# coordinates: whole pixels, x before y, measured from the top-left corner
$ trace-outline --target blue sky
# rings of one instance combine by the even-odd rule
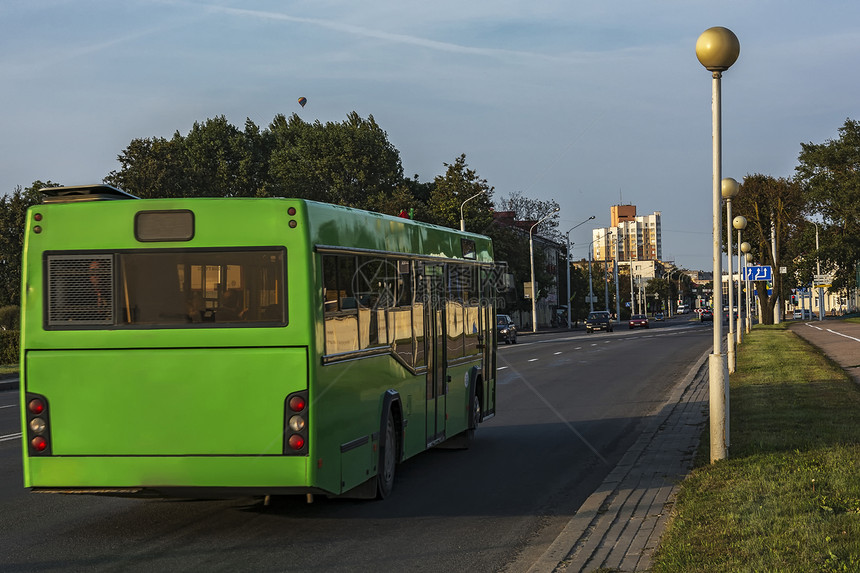
[[[298,113],[305,121],[343,121],[350,111],[373,116],[400,152],[405,173],[429,182],[460,154],[502,197],[518,191],[533,198],[554,199],[561,205],[561,233],[594,214],[596,226],[608,226],[611,204],[634,203],[640,214],[662,211],[664,258],[690,269],[711,269],[711,78],[695,57],[695,41],[706,28],[723,25],[734,31],[741,43],[740,59],[722,78],[723,174],[741,180],[747,173],[792,176],[802,141],[820,143],[835,137],[846,118],[860,118],[860,3],[853,1],[764,0],[550,1],[305,1],[230,0],[191,2],[132,0],[4,0],[0,7],[0,190],[4,194],[40,178],[68,185],[97,182],[119,165],[115,157],[135,138],[186,134],[194,122],[221,115],[240,128],[247,117],[264,128],[276,114]],[[586,256],[591,224],[571,232],[575,257]],[[309,99],[304,109],[296,101],[301,95]]]

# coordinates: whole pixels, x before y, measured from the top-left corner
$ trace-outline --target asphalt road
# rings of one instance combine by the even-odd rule
[[[394,494],[384,502],[317,499],[310,505],[302,498],[279,498],[267,507],[255,498],[227,500],[152,500],[32,494],[22,487],[19,440],[0,440],[0,571],[143,571],[166,570],[217,571],[522,571],[550,545],[574,513],[635,440],[648,415],[658,411],[671,389],[712,341],[711,326],[675,320],[644,330],[616,329],[614,333],[557,332],[520,337],[518,344],[499,348],[498,415],[480,427],[470,451],[432,450],[399,465]],[[0,409],[0,439],[18,432],[17,392],[0,392]]]

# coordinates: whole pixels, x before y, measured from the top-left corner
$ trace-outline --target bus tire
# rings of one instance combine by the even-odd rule
[[[378,466],[377,485],[377,499],[385,499],[390,495],[393,489],[395,476],[395,471],[397,459],[397,433],[395,428],[394,413],[389,409],[385,430],[380,447],[380,458]]]
[[[468,439],[467,448],[473,439],[478,425],[482,418],[482,414],[480,398],[476,392],[472,397],[470,407],[469,418],[470,426],[466,433]]]

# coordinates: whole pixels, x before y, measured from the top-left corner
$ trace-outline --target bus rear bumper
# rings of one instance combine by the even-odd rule
[[[308,456],[195,456],[191,457],[169,456],[135,456],[131,457],[113,456],[51,456],[42,458],[30,458],[25,476],[25,486],[38,493],[70,493],[145,496],[184,496],[191,493],[194,497],[228,493],[236,495],[311,493],[325,493],[322,489],[311,486]]]

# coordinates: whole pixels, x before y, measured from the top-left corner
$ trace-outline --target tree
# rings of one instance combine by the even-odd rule
[[[558,242],[562,242],[562,235],[558,232],[559,218],[558,214],[559,204],[554,200],[545,201],[533,199],[526,197],[520,192],[513,192],[507,197],[502,197],[497,204],[497,211],[510,211],[514,213],[516,220],[536,222],[551,213],[555,213],[535,228],[535,233]]]
[[[834,273],[833,289],[856,287],[856,267],[860,257],[860,122],[848,119],[839,130],[839,139],[829,140],[822,144],[802,143],[796,174],[812,214],[821,216],[823,231],[820,235],[820,249],[816,256],[820,258],[823,268]]]
[[[305,123],[295,113],[288,121],[281,115],[277,116],[270,127],[274,140],[269,169],[276,195],[304,198],[360,208],[369,208],[381,204],[402,185],[404,179],[399,153],[388,140],[387,135],[370,115],[366,121],[353,111],[343,123]]]
[[[256,197],[275,196],[304,198],[371,210],[388,204],[394,197],[402,200],[406,189],[398,152],[388,140],[387,135],[370,116],[365,120],[352,111],[342,123],[305,123],[295,113],[288,119],[279,113],[265,131],[246,118],[244,131],[232,126],[223,115],[195,124],[186,136],[176,132],[172,139],[156,138],[135,139],[118,157],[122,169],[110,173],[104,181],[143,198],[162,197]]]
[[[773,267],[773,293],[768,297],[765,281],[758,281],[756,286],[763,324],[773,324],[775,305],[779,299],[785,300],[793,284],[783,284],[782,275],[779,271],[779,266],[791,266],[797,254],[797,245],[794,241],[804,223],[803,216],[805,201],[798,181],[757,174],[745,176],[738,194],[733,200],[733,216],[742,215],[749,221],[744,233],[744,239],[751,244],[754,258]],[[717,311],[721,303],[716,303]],[[714,297],[718,302],[721,297]]]
[[[45,187],[55,187],[59,185],[49,181],[45,183],[36,180],[30,187],[23,189],[19,186],[9,195],[0,197],[0,307],[11,305],[20,305],[21,280],[21,260],[24,243],[24,237],[27,209],[41,202],[41,197],[38,191]]]
[[[482,233],[489,228],[493,220],[491,197],[494,189],[472,169],[468,168],[465,154],[461,154],[452,164],[442,163],[446,168],[445,174],[435,177],[427,206],[430,222],[440,225],[460,229],[460,209],[464,202],[476,195],[479,195],[468,201],[463,208],[464,218],[467,230]]]

